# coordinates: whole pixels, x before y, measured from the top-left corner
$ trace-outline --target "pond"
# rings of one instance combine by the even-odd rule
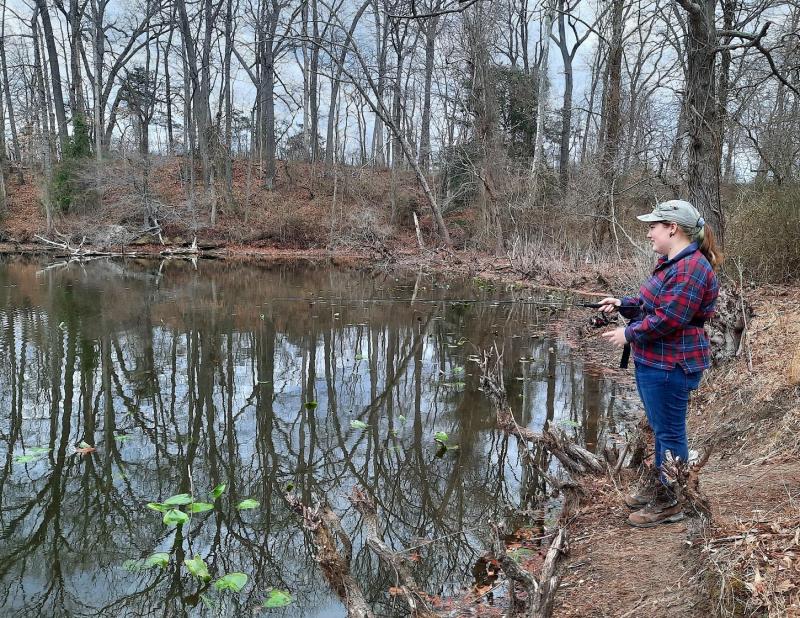
[[[241,616],[271,600],[284,608],[261,610],[268,615],[341,617],[345,610],[320,573],[310,539],[284,498],[287,487],[310,504],[325,496],[353,541],[352,571],[379,616],[403,614],[387,591],[395,583],[366,545],[360,517],[346,499],[356,484],[374,498],[386,542],[396,549],[413,548],[414,573],[430,594],[451,595],[470,585],[472,564],[483,551],[488,522],[516,507],[536,504],[536,476],[520,463],[515,441],[494,430],[494,413],[480,390],[475,356],[496,342],[504,354],[506,387],[517,422],[527,427],[560,426],[592,449],[616,432],[628,411],[616,385],[587,370],[568,348],[545,336],[556,305],[573,301],[555,295],[423,275],[399,275],[299,264],[112,260],[56,265],[19,257],[0,263],[0,454],[0,613],[4,616]],[[231,572],[248,576],[241,590],[220,590],[213,584]],[[190,573],[204,564],[212,581],[207,583]],[[223,580],[238,588],[242,578]],[[554,517],[545,504],[543,519]]]

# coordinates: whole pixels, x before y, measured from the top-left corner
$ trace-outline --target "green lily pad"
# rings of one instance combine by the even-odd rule
[[[240,510],[246,510],[258,508],[260,506],[260,502],[256,500],[252,499],[246,499],[237,504],[236,508]]]
[[[216,589],[221,591],[228,590],[239,592],[246,585],[248,578],[246,574],[238,572],[230,573],[218,579],[213,584]]]
[[[287,591],[276,589],[272,589],[269,593],[268,597],[264,603],[264,608],[281,608],[290,605],[294,600],[290,593]]]
[[[191,513],[198,513],[210,511],[214,508],[213,504],[202,502],[195,502],[188,505],[187,511]]]
[[[163,520],[164,524],[169,525],[183,525],[188,522],[189,516],[185,513],[179,510],[175,509],[171,509],[165,513]]]
[[[193,499],[191,495],[186,493],[183,493],[172,496],[163,502],[165,505],[172,506],[186,505],[191,503]]]
[[[146,559],[144,564],[147,568],[151,568],[157,566],[161,568],[166,568],[169,562],[169,553],[158,552],[153,554]]]
[[[206,564],[200,556],[196,555],[194,559],[185,559],[184,562],[191,574],[196,577],[204,581],[209,581],[211,577]]]

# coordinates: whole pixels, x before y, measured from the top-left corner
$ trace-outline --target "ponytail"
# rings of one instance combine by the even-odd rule
[[[678,224],[680,229],[684,232],[689,239],[697,244],[701,252],[709,262],[714,270],[716,271],[723,262],[723,254],[716,241],[715,235],[709,225],[704,222],[701,217],[696,226],[689,226]]]
[[[710,227],[707,224],[700,228],[695,238],[699,245],[699,249],[709,262],[714,270],[716,271],[723,262],[723,255],[716,242],[715,235]]]

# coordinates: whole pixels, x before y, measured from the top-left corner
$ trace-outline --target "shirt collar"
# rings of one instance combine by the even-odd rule
[[[658,260],[656,270],[658,270],[664,267],[675,263],[681,259],[696,252],[699,247],[696,242],[692,242],[683,250],[671,259],[669,259],[665,256],[661,256]]]

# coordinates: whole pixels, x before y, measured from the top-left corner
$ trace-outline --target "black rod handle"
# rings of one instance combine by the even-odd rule
[[[625,369],[628,367],[630,354],[631,352],[631,347],[629,343],[626,343],[624,346],[620,363],[620,368]]]

